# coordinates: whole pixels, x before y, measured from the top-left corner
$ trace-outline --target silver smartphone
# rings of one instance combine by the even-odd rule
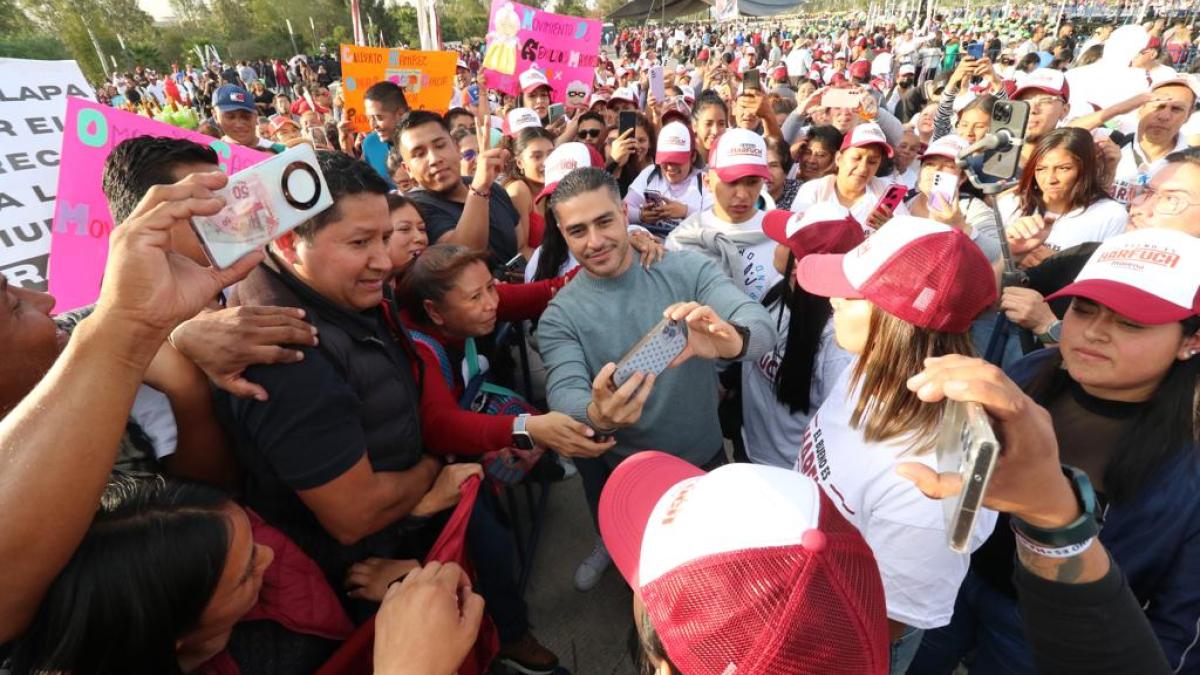
[[[999,453],[1000,447],[983,406],[973,402],[966,403],[946,400],[936,450],[939,473],[957,473],[962,479],[962,489],[957,497],[949,497],[942,500],[949,549],[961,553],[969,553],[974,526]]]
[[[659,322],[621,358],[613,375],[613,382],[619,388],[636,372],[658,375],[664,371],[667,367],[687,346],[687,331],[685,323],[664,318]]]
[[[225,198],[226,206],[213,216],[193,216],[191,223],[208,257],[215,266],[225,269],[241,258],[327,209],[333,204],[313,146],[303,142],[272,158],[231,175],[226,186],[214,193]]]

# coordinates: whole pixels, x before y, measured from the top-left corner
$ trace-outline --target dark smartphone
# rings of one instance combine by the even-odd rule
[[[757,90],[761,91],[760,72],[754,68],[745,72],[743,76],[743,88]]]
[[[619,134],[623,134],[628,130],[634,129],[636,125],[636,112],[627,110],[619,112]]]
[[[1003,100],[996,102],[993,108],[989,133],[994,133],[1004,130],[1015,139],[1023,139],[1030,114],[1029,104],[1023,101]],[[1009,180],[1017,174],[1022,144],[1019,140],[1005,147],[990,151],[984,154],[981,173],[996,180]]]
[[[521,254],[517,254],[505,263],[505,269],[509,272],[523,272],[527,264],[526,259]]]

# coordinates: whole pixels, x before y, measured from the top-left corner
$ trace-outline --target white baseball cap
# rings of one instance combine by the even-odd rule
[[[635,95],[630,88],[622,87],[615,90],[610,97],[610,102],[614,102],[619,100],[631,103],[636,105],[638,103],[636,95]]]
[[[955,134],[951,134],[939,138],[931,143],[919,157],[922,160],[931,156],[939,156],[957,160],[961,153],[970,145],[964,138]]]
[[[893,157],[894,152],[880,126],[874,122],[860,124],[853,128],[849,133],[845,135],[840,149],[845,150],[850,148],[863,147],[874,145],[880,145],[888,158]]]
[[[900,76],[907,75],[915,75],[916,71],[915,66],[911,64],[905,64],[900,66],[898,73]]]
[[[529,108],[515,108],[507,114],[505,121],[503,130],[505,134],[515,134],[526,128],[542,126],[541,120],[535,111]]]
[[[1027,75],[1013,93],[1011,99],[1017,99],[1024,93],[1028,91],[1040,91],[1057,96],[1065,100],[1069,100],[1069,85],[1062,70],[1047,68],[1038,68]]]
[[[521,87],[522,93],[529,93],[541,87],[550,88],[550,84],[545,74],[535,68],[530,68],[520,74],[519,81]]]
[[[1154,90],[1163,87],[1173,85],[1181,85],[1189,88],[1195,97],[1200,97],[1200,83],[1195,75],[1191,74],[1165,71],[1157,76],[1151,74],[1150,90]]]
[[[680,85],[679,88],[682,93],[683,97],[689,104],[695,102],[695,89],[690,85]]]
[[[769,179],[770,175],[768,167],[766,145],[761,136],[747,129],[733,128],[722,133],[710,156],[709,167],[715,171],[722,182],[731,183],[743,178],[753,176]]]
[[[607,103],[609,101],[609,97],[606,93],[597,91],[592,93],[588,99],[587,104],[589,108],[593,107],[598,103]]]
[[[546,158],[544,170],[545,183],[543,188],[535,198],[535,202],[540,200],[550,195],[565,176],[578,168],[602,167],[604,163],[598,152],[591,145],[581,142],[575,141],[564,143],[553,150]]]
[[[1110,237],[1099,246],[1072,283],[1046,298],[1083,297],[1103,305],[1115,312],[1141,323],[1154,325],[1177,322],[1200,313],[1200,239],[1176,230],[1159,228],[1144,228]]]
[[[682,164],[688,162],[692,153],[692,139],[690,129],[681,122],[670,122],[663,127],[657,139],[655,162],[660,164],[665,163],[671,163]]]

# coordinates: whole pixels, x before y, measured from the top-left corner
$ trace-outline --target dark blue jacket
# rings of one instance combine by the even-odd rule
[[[1152,478],[1135,499],[1118,505],[1109,504],[1100,538],[1127,577],[1135,595],[1143,606],[1172,668],[1178,673],[1200,673],[1200,449],[1194,446],[1186,452],[1176,454]],[[1009,376],[1024,388],[1034,379],[1046,361],[1057,350],[1043,349],[1035,352],[1009,367]]]

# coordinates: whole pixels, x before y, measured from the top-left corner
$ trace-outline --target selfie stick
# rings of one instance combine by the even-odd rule
[[[1022,138],[1014,136],[1005,129],[989,133],[964,150],[956,160],[957,165],[963,170],[971,184],[982,193],[984,201],[992,210],[1001,252],[1004,262],[1004,269],[1001,279],[1001,289],[1010,286],[1027,286],[1028,275],[1016,265],[1012,257],[1004,231],[1003,221],[996,204],[996,195],[1016,185],[1012,176],[990,180],[983,177],[981,171],[984,162],[989,154],[1007,151],[1024,142]],[[984,358],[998,367],[1002,365],[1005,344],[1013,327],[1002,310],[998,313]],[[1027,353],[1034,348],[1032,337],[1027,331],[1020,331],[1022,351]]]

